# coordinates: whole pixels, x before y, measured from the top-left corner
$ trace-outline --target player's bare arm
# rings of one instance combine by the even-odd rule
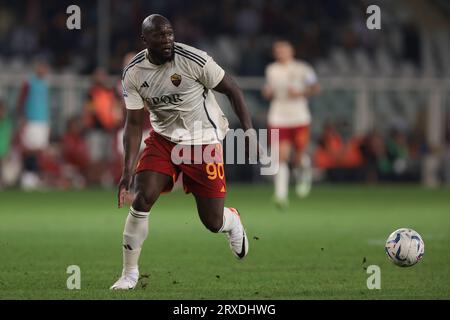
[[[124,160],[122,176],[118,186],[118,207],[121,208],[125,201],[126,194],[129,189],[139,150],[142,137],[142,128],[145,115],[145,109],[140,109],[138,110],[127,110],[123,139],[124,151]]]
[[[214,89],[214,90],[226,95],[230,101],[230,102],[235,113],[239,119],[242,127],[245,130],[252,129],[253,125],[251,119],[250,114],[244,100],[244,96],[242,91],[235,82],[233,78],[229,75],[226,72],[222,80]]]

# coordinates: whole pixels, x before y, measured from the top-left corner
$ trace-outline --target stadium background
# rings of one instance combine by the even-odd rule
[[[203,231],[196,216],[193,203],[179,191],[162,198],[156,209],[144,265],[150,272],[150,286],[128,296],[134,298],[339,298],[449,298],[445,285],[449,283],[449,257],[450,107],[450,8],[445,0],[383,1],[346,0],[300,1],[201,1],[99,1],[17,1],[0,3],[0,81],[1,121],[7,133],[0,135],[2,176],[0,187],[0,246],[4,254],[1,260],[0,298],[127,298],[123,295],[112,296],[103,291],[115,277],[120,266],[120,239],[124,215],[115,215],[115,185],[120,175],[120,118],[108,129],[95,127],[89,120],[88,97],[94,77],[116,91],[125,54],[144,48],[139,38],[141,20],[150,13],[162,13],[174,24],[176,40],[204,49],[225,69],[236,77],[245,94],[256,128],[265,128],[268,103],[261,96],[265,66],[271,61],[271,44],[275,38],[288,38],[294,43],[298,57],[312,64],[318,74],[323,93],[309,101],[313,117],[312,140],[308,150],[315,161],[315,186],[310,198],[293,202],[284,217],[272,207],[270,178],[259,176],[258,166],[226,166],[230,193],[228,199],[247,212],[248,227],[253,237],[254,258],[250,255],[248,265],[238,265],[222,253],[225,244]],[[23,84],[29,77],[37,60],[49,63],[51,145],[39,160],[38,180],[24,178],[25,169],[20,146],[21,122],[17,106]],[[434,250],[417,266],[407,271],[394,269],[383,255],[383,240],[395,227],[414,226]],[[82,168],[67,161],[63,138],[73,126],[89,159],[88,136],[100,132],[106,142],[106,157],[99,162],[87,161]],[[382,266],[391,280],[380,294],[367,291],[360,261],[363,257]],[[65,289],[65,267],[74,262],[86,270],[89,291],[76,296]],[[358,154],[360,160],[350,165],[336,163],[329,167],[320,165],[317,151],[345,153],[350,149]],[[375,3],[381,7],[381,30],[368,30],[366,7]],[[81,30],[68,30],[66,7],[76,3],[81,9]],[[325,127],[342,141],[337,150],[327,150]],[[234,129],[239,125],[226,99],[216,94]],[[211,277],[206,280],[189,268],[191,275],[181,266],[195,262]],[[177,234],[166,254],[159,253],[166,234]],[[193,251],[181,245],[192,240],[191,246],[204,245],[201,258]],[[227,276],[230,280],[219,290],[210,289]],[[314,257],[297,246],[315,248]],[[114,98],[118,109],[123,108],[120,98]],[[362,244],[359,237],[363,228],[366,233]],[[315,232],[326,233],[318,242]],[[213,261],[203,258],[214,251]],[[330,270],[324,267],[332,261],[335,267]],[[168,275],[163,264],[172,265]],[[308,271],[320,270],[314,277]],[[420,289],[420,294],[406,289]],[[273,258],[279,247],[284,249]],[[154,287],[160,295],[148,289]]]

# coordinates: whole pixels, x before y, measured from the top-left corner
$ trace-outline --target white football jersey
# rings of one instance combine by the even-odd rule
[[[308,106],[307,99],[303,97],[297,97],[293,98],[288,95],[288,88],[303,90],[310,85],[317,83],[317,77],[312,67],[305,63],[294,59],[291,63],[285,64],[274,62],[267,66],[266,71],[266,83],[274,89],[274,96],[271,102],[268,117],[268,124],[272,127],[292,127],[296,126],[309,125],[311,121],[311,115]]]
[[[228,129],[228,121],[219,106],[211,89],[217,86],[223,78],[225,73],[223,69],[205,52],[184,44],[175,42],[174,47],[174,59],[161,65],[152,64],[149,60],[147,48],[138,53],[124,69],[122,77],[123,95],[127,109],[135,110],[144,108],[144,100],[149,110],[152,127],[156,132],[175,143],[194,145],[219,143],[225,136]]]

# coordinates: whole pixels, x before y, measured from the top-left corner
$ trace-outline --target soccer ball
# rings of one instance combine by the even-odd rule
[[[411,229],[406,228],[402,228],[397,230],[390,234],[387,240],[385,245],[385,249],[386,253],[391,261],[395,264],[402,267],[407,267],[415,265],[424,255],[424,243],[421,236],[415,231]]]

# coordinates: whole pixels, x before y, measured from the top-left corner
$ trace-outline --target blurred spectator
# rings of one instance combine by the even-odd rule
[[[66,165],[65,172],[74,187],[80,188],[90,182],[90,160],[88,146],[82,134],[83,132],[83,122],[81,121],[81,117],[75,116],[68,120],[67,125],[67,130],[61,139],[63,159]]]
[[[248,76],[263,75],[263,69],[260,67],[268,62],[264,55],[262,55],[258,48],[260,45],[258,42],[257,38],[250,38],[248,42],[244,43],[242,47],[242,52],[246,52],[241,58],[241,64],[239,68],[241,76]]]
[[[343,140],[341,136],[337,130],[334,124],[330,123],[326,123],[324,127],[323,133],[319,138],[318,145],[315,154],[315,164],[320,168],[326,169],[341,166],[344,158],[345,149]]]
[[[88,128],[111,132],[116,130],[121,123],[123,118],[122,111],[116,98],[114,89],[107,85],[107,80],[108,76],[105,70],[101,68],[97,68],[94,72],[92,77],[93,83],[89,91],[87,101],[85,105],[85,120]]]
[[[19,117],[19,129],[21,132],[21,141],[23,150],[24,170],[21,183],[23,188],[34,188],[38,186],[40,182],[39,172],[40,170],[38,160],[40,153],[48,147],[49,143],[50,129],[49,90],[49,86],[46,79],[49,69],[48,63],[42,60],[36,60],[34,68],[34,72],[28,80],[23,85],[19,97],[17,105],[17,110]]]
[[[11,35],[10,44],[12,53],[16,55],[23,55],[28,56],[36,51],[39,43],[37,30],[30,24],[23,24],[15,27]]]
[[[122,129],[126,112],[122,104],[120,82],[106,84],[106,71],[120,74],[125,53],[143,47],[139,35],[142,18],[150,12],[160,12],[173,19],[177,40],[203,48],[238,76],[255,76],[263,74],[264,66],[269,61],[268,48],[276,37],[291,39],[301,58],[310,60],[319,74],[358,76],[383,75],[405,77],[417,76],[421,62],[423,71],[439,68],[445,71],[446,42],[430,33],[428,41],[423,41],[426,29],[417,19],[404,19],[403,14],[404,5],[383,2],[383,13],[388,12],[383,20],[383,32],[368,30],[366,24],[367,1],[328,0],[324,1],[298,0],[193,1],[119,1],[111,1],[110,10],[111,21],[128,21],[124,24],[110,24],[109,61],[100,61],[110,69],[103,71],[97,70],[82,117],[85,127],[72,130],[72,125],[66,133],[73,144],[80,144],[85,133],[89,169],[85,178],[88,182],[110,181],[119,174],[122,158]],[[76,3],[82,8],[82,31],[68,31],[65,24],[67,1],[57,2],[33,1],[0,3],[0,60],[9,101],[10,97],[14,95],[16,84],[9,81],[8,74],[28,72],[33,57],[47,57],[54,72],[66,71],[70,74],[91,74],[97,65],[99,15],[97,1],[80,0]],[[354,138],[344,139],[349,133],[340,128],[334,134],[322,134],[320,143],[316,150],[316,165],[331,172],[358,171],[358,164],[364,163],[361,171],[368,180],[389,179],[412,179],[411,171],[418,175],[422,169],[419,163],[436,150],[427,144],[428,106],[424,105],[416,112],[420,125],[412,132],[403,131],[402,136],[374,136],[370,134],[363,139]],[[22,178],[22,184],[34,185],[39,183],[45,171],[57,172],[48,159],[60,164],[68,148],[56,145],[49,146],[47,134],[30,134],[35,119],[28,120],[26,114],[38,103],[29,97],[31,88],[46,82],[35,75],[25,83],[20,96],[17,128],[23,138],[11,144],[9,154],[3,161],[4,184],[16,183],[13,171],[21,172],[23,150],[25,173]],[[67,95],[55,85],[55,101],[72,97],[72,102],[60,105],[52,116],[60,121],[52,125],[54,138],[66,137],[62,129],[67,114],[73,114],[79,106],[76,96],[86,87],[80,81],[72,93]],[[405,122],[410,122],[409,111],[395,110],[389,103],[397,103],[397,98],[387,95],[381,106]],[[264,104],[256,99],[249,102],[256,120],[265,118]],[[318,100],[317,123],[328,117],[323,114],[323,106],[330,106],[332,114],[337,114],[325,96]],[[411,96],[419,105],[421,99],[415,99],[416,93],[400,93],[398,103],[414,111],[414,106],[404,97]],[[446,176],[450,178],[450,151],[447,145],[447,157],[440,166],[439,175],[444,175],[443,168],[447,167]],[[39,151],[29,147],[30,142],[45,136],[47,141]],[[352,104],[337,98],[329,101],[340,106]],[[390,123],[377,127],[385,134],[388,125],[395,125],[389,115]],[[246,95],[253,97],[255,93],[249,90]],[[388,66],[388,73],[378,66]],[[58,184],[53,178],[45,180]],[[6,141],[6,134],[0,140]]]
[[[67,179],[64,174],[63,167],[63,161],[62,157],[60,144],[55,141],[50,143],[48,147],[39,154],[38,160],[40,171],[41,184],[41,188],[53,188],[64,189],[69,187],[69,183]]]
[[[327,177],[331,180],[352,180],[359,179],[359,169],[363,162],[362,156],[360,150],[360,139],[356,138],[352,138],[346,143],[333,122],[325,124],[323,133],[319,138],[318,145],[315,152],[314,159],[315,164],[318,168],[327,170]]]
[[[387,157],[385,144],[383,139],[380,133],[376,131],[373,131],[368,134],[364,138],[361,145],[361,150],[364,160],[364,172],[366,181],[372,183],[379,181],[380,177],[385,177],[389,170],[389,161]]]
[[[105,185],[109,185],[113,183],[113,177],[109,174],[108,169],[112,162],[111,155],[114,145],[114,137],[123,120],[123,111],[117,98],[115,90],[107,85],[107,75],[104,69],[98,67],[92,76],[93,82],[88,94],[84,109],[84,119],[87,129],[87,142],[89,150],[89,155],[93,168],[93,172],[97,173],[96,181]]]
[[[230,1],[146,1],[142,0],[128,1],[111,1],[109,14],[112,21],[127,21],[123,23],[110,25],[111,45],[109,49],[110,59],[104,63],[109,66],[109,72],[117,72],[120,68],[120,62],[123,55],[130,50],[140,47],[141,43],[138,36],[141,22],[146,14],[157,12],[167,15],[174,23],[174,27],[179,41],[206,49],[214,48],[220,38],[227,37],[235,40],[227,44],[231,49],[251,40],[261,45],[250,47],[248,52],[255,56],[264,56],[265,46],[277,37],[293,39],[295,47],[301,49],[299,57],[314,62],[327,58],[329,52],[336,47],[347,48],[350,53],[355,50],[370,53],[380,43],[387,42],[392,32],[370,32],[366,26],[366,16],[367,0],[347,1],[343,0],[321,1],[302,0]],[[96,1],[79,0],[77,2],[83,13],[82,32],[74,30],[68,32],[65,24],[67,16],[65,12],[67,1],[43,1],[9,2],[1,7],[0,16],[0,47],[0,51],[24,61],[32,54],[47,53],[53,58],[54,67],[59,70],[72,69],[90,74],[98,63],[95,52],[97,48],[98,6]],[[398,27],[401,33],[398,41],[403,49],[403,57],[416,65],[420,63],[422,42],[416,24],[402,20],[403,8],[383,1],[383,10],[392,14],[396,19],[383,19],[383,29],[391,30],[392,26]],[[237,73],[249,72],[243,59],[248,58],[246,54],[241,54],[235,64],[242,67]],[[268,61],[257,61],[261,70]],[[217,60],[221,61],[222,50],[218,50]]]
[[[409,156],[409,148],[407,144],[407,139],[404,133],[400,132],[402,131],[393,130],[386,144],[387,154],[389,161],[391,167],[389,168],[392,173],[394,180],[396,177],[400,177],[406,174],[408,168]]]
[[[403,49],[402,56],[403,59],[413,64],[420,69],[421,65],[421,45],[420,34],[419,30],[415,24],[411,22],[409,22],[403,26],[403,31],[402,36],[403,34],[402,45]]]
[[[320,169],[326,169],[327,177],[330,181],[351,181],[363,179],[368,182],[373,183],[380,181],[418,181],[419,177],[419,165],[417,147],[415,144],[410,144],[406,134],[399,130],[392,130],[391,135],[385,140],[383,136],[376,130],[370,132],[362,138],[352,137],[346,143],[334,124],[327,123],[322,134],[319,139],[314,158],[316,167]]]
[[[3,162],[6,157],[9,153],[12,135],[12,124],[8,114],[8,111],[5,104],[0,99],[0,190],[3,186]]]
[[[260,13],[258,9],[252,6],[250,1],[246,2],[241,6],[236,13],[236,32],[241,35],[250,36],[256,35],[260,30],[261,20]]]
[[[394,181],[404,181],[419,180],[419,164],[417,154],[417,148],[416,143],[412,143],[410,142],[406,133],[399,130],[392,130],[389,138],[386,144],[387,156],[390,163],[390,170],[388,179]]]

